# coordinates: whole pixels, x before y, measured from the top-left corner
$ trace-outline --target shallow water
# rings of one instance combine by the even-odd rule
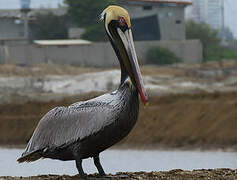
[[[229,152],[217,152],[181,151],[147,151],[125,150],[108,150],[101,153],[101,161],[103,166],[106,173],[114,173],[122,171],[158,171],[176,169],[190,170],[197,169],[229,168],[233,169],[237,169],[237,153]],[[20,155],[24,149],[0,149],[0,176],[31,176],[43,174],[57,174],[61,175],[65,174],[69,175],[73,175],[77,174],[77,169],[76,169],[74,161],[66,161],[66,162],[54,160],[46,159],[37,161],[33,163],[27,163],[19,164],[15,161]],[[92,173],[96,172],[92,159],[88,159],[83,161],[83,166],[86,173]]]

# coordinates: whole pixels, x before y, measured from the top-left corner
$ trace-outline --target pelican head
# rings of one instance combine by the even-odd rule
[[[124,8],[117,6],[112,5],[114,6],[109,6],[102,12],[101,17],[104,21],[105,30],[116,53],[120,62],[122,75],[121,73],[121,80],[122,82],[129,76],[131,80],[133,85],[137,88],[140,95],[141,99],[145,105],[147,103],[148,99],[144,86],[138,62],[137,57],[134,46],[133,38],[132,34],[130,17],[128,13]]]

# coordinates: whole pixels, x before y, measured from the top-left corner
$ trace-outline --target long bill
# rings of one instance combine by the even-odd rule
[[[148,97],[146,93],[142,77],[138,62],[133,39],[131,28],[128,29],[124,32],[123,32],[118,28],[117,30],[120,37],[126,50],[128,57],[128,59],[129,63],[124,62],[125,66],[126,67],[130,77],[137,88],[139,92],[141,99],[146,106],[148,102]]]

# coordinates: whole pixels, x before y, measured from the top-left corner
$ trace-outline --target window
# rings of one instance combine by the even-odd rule
[[[176,24],[181,24],[181,20],[176,20]]]
[[[172,12],[168,12],[167,15],[169,17],[170,17],[174,14]]]
[[[153,16],[149,16],[133,19],[131,20],[133,25],[133,30],[134,40],[136,41],[153,40],[160,40],[161,38],[160,30],[159,19],[157,15],[151,15]]]
[[[152,10],[152,6],[143,6],[143,10]]]

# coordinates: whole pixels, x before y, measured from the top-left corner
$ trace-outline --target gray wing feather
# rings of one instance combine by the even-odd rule
[[[55,147],[59,147],[59,146],[80,140],[84,138],[97,132],[113,122],[116,118],[117,113],[118,115],[119,108],[114,108],[116,105],[121,104],[117,101],[115,101],[108,103],[108,101],[105,103],[101,103],[100,99],[103,99],[103,96],[99,98],[95,98],[93,101],[81,102],[75,103],[68,107],[57,107],[48,112],[40,121],[31,138],[26,148],[25,153],[31,152],[40,149]]]

